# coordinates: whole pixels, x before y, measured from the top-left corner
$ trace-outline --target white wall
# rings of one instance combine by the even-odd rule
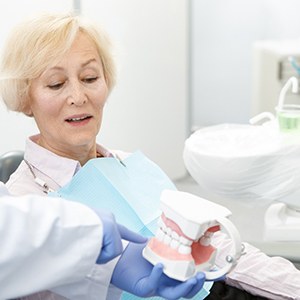
[[[252,84],[252,45],[255,40],[278,39],[285,39],[300,38],[300,20],[298,12],[300,11],[300,2],[296,0],[214,0],[207,1],[203,0],[191,0],[191,90],[192,115],[189,126],[204,126],[226,122],[247,123],[251,116]]]
[[[124,149],[130,151],[140,149],[163,168],[173,179],[181,177],[186,173],[182,158],[182,153],[185,139],[187,135],[188,93],[188,18],[188,6],[186,0],[109,0],[105,1],[93,0],[82,0],[82,14],[102,24],[114,41],[119,65],[119,76],[117,84],[109,99],[105,114],[103,126],[98,137],[98,141],[112,148]]]
[[[110,96],[106,109],[103,127],[97,139],[101,143],[111,148],[116,148],[132,151],[139,149],[160,165],[173,179],[183,176],[185,172],[182,156],[183,145],[187,134],[188,71],[187,67],[188,43],[187,15],[188,9],[186,0],[81,0],[81,10],[83,15],[102,24],[112,38],[117,50],[116,55],[119,66],[119,76],[116,88]],[[42,10],[70,10],[73,1],[48,0],[42,1],[4,1],[0,0],[0,46],[10,27],[30,12]],[[36,132],[35,124],[29,119],[19,114],[8,113],[1,103],[0,110],[0,135],[3,142],[0,145],[0,154],[12,149],[23,149],[25,137]]]

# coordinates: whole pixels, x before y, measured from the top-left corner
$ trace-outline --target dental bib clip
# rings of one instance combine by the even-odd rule
[[[227,208],[189,193],[170,190],[164,190],[161,195],[161,207],[162,213],[159,219],[156,236],[151,238],[143,251],[143,256],[152,264],[162,263],[164,266],[164,272],[167,276],[181,281],[185,281],[194,276],[199,272],[204,272],[207,280],[215,280],[227,274],[234,266],[242,254],[244,247],[241,241],[240,236],[236,228],[228,218],[232,214]],[[223,231],[231,241],[231,247],[228,254],[222,262],[218,255],[217,247],[213,247],[214,237],[214,233],[218,231]],[[216,265],[216,260],[220,263],[221,266]]]

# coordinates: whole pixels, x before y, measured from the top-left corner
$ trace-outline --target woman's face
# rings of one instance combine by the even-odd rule
[[[108,93],[108,89],[104,76],[101,60],[97,52],[95,45],[83,34],[79,33],[71,48],[57,65],[50,67],[43,72],[40,77],[33,80],[30,89],[30,109],[40,131],[40,137],[39,144],[44,147],[59,155],[73,158],[78,154],[82,155],[95,151],[96,136],[99,131],[101,125],[103,110]]]

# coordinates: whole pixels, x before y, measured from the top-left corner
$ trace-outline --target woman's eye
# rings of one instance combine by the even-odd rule
[[[60,89],[63,85],[65,83],[57,83],[53,84],[50,84],[47,86],[51,89],[56,90]]]
[[[98,77],[96,76],[94,77],[88,77],[83,79],[84,82],[87,83],[92,83],[96,81],[97,81]]]

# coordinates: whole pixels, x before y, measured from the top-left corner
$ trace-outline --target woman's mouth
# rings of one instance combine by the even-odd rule
[[[91,115],[85,115],[83,116],[76,116],[68,118],[65,121],[67,122],[74,125],[82,125],[88,123],[89,121],[92,117]]]

